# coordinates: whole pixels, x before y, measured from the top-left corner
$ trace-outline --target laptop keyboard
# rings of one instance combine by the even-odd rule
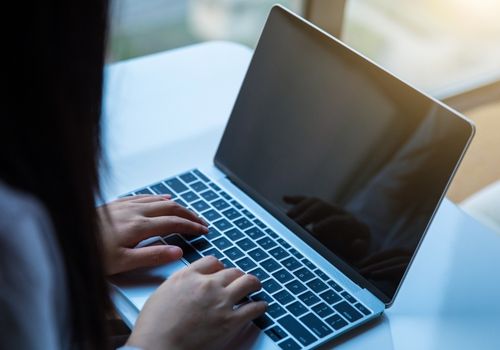
[[[194,238],[175,235],[162,237],[163,243],[180,246],[184,253],[183,258],[190,263],[204,256],[212,255],[218,258],[227,267],[236,267],[259,278],[262,283],[262,290],[249,296],[254,301],[264,300],[269,304],[266,314],[253,321],[261,329],[283,349],[300,349],[341,331],[350,324],[368,316],[373,313],[333,280],[254,215],[197,169],[178,176],[153,184],[145,188],[126,194],[125,196],[144,194],[171,194],[173,200],[203,217],[209,224],[209,233],[203,236]]]

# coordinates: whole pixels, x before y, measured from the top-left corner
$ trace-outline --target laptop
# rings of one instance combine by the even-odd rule
[[[215,255],[228,267],[237,267],[258,277],[262,282],[262,290],[247,297],[252,300],[266,300],[269,305],[266,314],[257,319],[235,342],[237,348],[258,349],[313,349],[381,315],[393,302],[456,169],[474,133],[474,125],[458,113],[407,84],[328,34],[282,7],[276,6],[271,10],[211,166],[184,171],[123,195],[170,194],[174,200],[202,216],[210,225],[209,234],[198,237],[185,237],[175,234],[151,239],[140,244],[171,244],[180,246],[184,252],[182,261],[151,269],[143,269],[113,277],[114,301],[125,320],[132,325],[147,298],[163,280],[179,269],[203,256]]]

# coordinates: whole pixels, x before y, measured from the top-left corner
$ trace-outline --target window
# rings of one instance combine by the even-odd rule
[[[343,40],[381,65],[418,87],[439,96],[499,78],[500,68],[500,22],[497,15],[500,11],[500,2],[496,0],[483,0],[479,1],[463,0],[347,0],[343,31]]]
[[[301,0],[155,0],[115,0],[112,8],[110,60],[115,61],[187,45],[208,40],[230,40],[254,47],[257,41],[268,13],[273,4],[280,3],[297,13],[301,13],[302,4]]]

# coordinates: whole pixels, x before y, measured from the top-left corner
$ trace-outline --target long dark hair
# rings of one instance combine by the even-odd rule
[[[103,71],[108,5],[106,0],[88,0],[82,1],[50,0],[27,3],[16,1],[10,3],[11,27],[3,31],[5,39],[2,56],[7,60],[4,84],[8,90],[7,95],[3,95],[0,131],[0,178],[11,186],[31,194],[44,204],[50,215],[66,267],[72,318],[72,341],[76,348],[88,349],[105,348],[106,342],[105,313],[110,303],[103,268],[95,207],[95,197],[98,192],[98,169],[100,146],[100,123]]]

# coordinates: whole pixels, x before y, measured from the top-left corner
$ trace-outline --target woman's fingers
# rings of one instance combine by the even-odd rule
[[[175,202],[170,200],[165,201],[156,201],[144,204],[144,208],[143,212],[145,216],[151,217],[162,216],[175,216],[182,217],[189,220],[199,223],[206,226],[208,225],[205,221],[193,212],[187,209]]]
[[[235,305],[239,301],[248,295],[261,289],[261,283],[258,278],[250,274],[246,274],[236,279],[226,287],[229,297],[229,301],[231,305]]]
[[[143,239],[153,236],[160,235],[164,236],[170,234],[175,233],[191,235],[199,235],[208,233],[208,229],[205,225],[177,216],[160,216],[162,217],[144,218],[141,230]]]
[[[168,201],[171,199],[171,195],[167,194],[162,194],[164,195],[139,195],[128,197],[124,197],[128,199],[129,199],[130,202],[137,203],[147,203],[163,201]]]
[[[214,279],[218,280],[221,284],[223,287],[227,286],[238,278],[244,275],[244,272],[236,268],[228,268],[230,269],[225,269],[221,270],[214,274]]]
[[[224,269],[224,265],[218,259],[213,256],[207,256],[205,257],[200,259],[192,263],[188,268],[199,273],[204,274],[212,274]]]
[[[123,261],[123,271],[125,271],[143,267],[153,267],[181,259],[183,254],[182,249],[176,246],[164,245],[157,245],[155,246],[150,246],[132,249],[127,249]]]

